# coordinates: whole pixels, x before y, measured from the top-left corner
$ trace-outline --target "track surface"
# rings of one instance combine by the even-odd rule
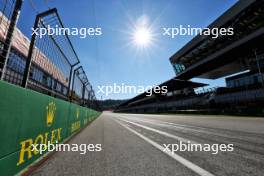
[[[172,175],[177,175],[181,176],[186,175],[213,175],[252,176],[256,175],[261,176],[264,172],[264,118],[246,118],[219,116],[175,115],[151,115],[103,113],[100,117],[71,140],[70,143],[83,144],[102,144],[102,151],[98,152],[88,152],[82,155],[78,152],[57,152],[37,170],[32,175],[87,175],[102,176],[161,175],[167,176]],[[216,155],[211,152],[199,151],[186,152],[188,151],[178,151],[174,153],[164,150],[164,144],[179,144],[179,141],[191,141],[192,143],[207,144],[234,144],[234,151],[230,152],[220,152]]]

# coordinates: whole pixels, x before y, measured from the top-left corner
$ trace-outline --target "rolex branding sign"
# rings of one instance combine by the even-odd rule
[[[1,143],[0,148],[0,176],[5,175],[15,175],[44,154],[45,152],[42,153],[33,147],[39,144],[49,144],[62,143],[65,139],[81,129],[86,124],[88,119],[91,120],[97,117],[99,113],[91,109],[83,107],[73,103],[71,103],[26,89],[0,81],[0,128],[1,132],[0,139]]]
[[[20,151],[19,158],[17,164],[17,165],[21,165],[22,164],[27,160],[31,159],[33,155],[39,155],[39,151],[37,150],[32,150],[33,146],[31,145],[44,144],[48,144],[48,141],[50,141],[50,143],[60,142],[61,140],[61,134],[62,128],[58,128],[56,129],[55,129],[38,134],[35,138],[31,138],[24,140],[20,142]],[[56,106],[55,102],[50,102],[46,107],[46,123],[47,127],[51,127],[54,122],[56,111]]]

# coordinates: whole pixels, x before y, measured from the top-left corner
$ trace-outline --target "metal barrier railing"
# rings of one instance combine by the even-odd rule
[[[0,67],[1,79],[11,83],[49,95],[63,99],[72,101],[81,105],[94,108],[99,109],[94,92],[82,67],[74,68],[80,63],[79,59],[67,34],[61,35],[51,35],[49,34],[40,36],[33,32],[31,40],[29,40],[15,26],[23,0],[0,0],[5,2],[3,9],[1,2],[0,35],[0,48],[1,54]],[[48,30],[48,28],[64,28],[63,24],[55,8],[39,14],[36,17],[34,25],[34,31],[37,31],[42,28]],[[7,16],[5,11],[8,5],[13,7],[13,11],[9,10],[11,15]],[[4,24],[8,24],[7,28]],[[4,40],[8,36],[8,40]],[[9,4],[13,1],[12,5]],[[11,22],[12,19],[15,22]]]
[[[53,95],[59,95],[61,98],[68,99],[69,90],[71,82],[71,76],[73,67],[79,63],[78,57],[68,37],[67,33],[64,35],[47,34],[43,36],[38,35],[35,33],[33,33],[30,44],[29,49],[28,55],[25,66],[23,77],[22,86],[24,87],[28,87],[33,89],[41,87],[45,87],[48,92],[47,93]],[[41,29],[46,29],[48,32],[48,27],[52,28],[56,26],[61,28],[65,28],[64,27],[58,14],[56,9],[52,9],[45,12],[38,14],[36,17],[34,25],[34,30],[37,31]],[[44,68],[46,73],[41,72],[30,65],[32,62],[36,64],[41,68]]]
[[[80,66],[74,70],[73,77],[73,81],[72,86],[71,93],[70,97],[71,101],[75,101],[76,103],[76,101],[80,103],[82,103],[83,95],[83,91],[85,90],[84,88],[85,80],[81,79],[86,76],[84,71],[82,67]]]
[[[75,69],[73,75],[73,79],[71,91],[70,96],[70,100],[76,103],[78,103],[84,106],[91,107],[95,109],[99,109],[99,104],[98,104],[95,96],[94,91],[91,85],[90,84],[88,79],[82,66],[79,66],[79,67]]]
[[[2,80],[5,72],[7,62],[11,48],[11,43],[15,29],[15,28],[19,15],[23,0],[0,0],[0,77]]]

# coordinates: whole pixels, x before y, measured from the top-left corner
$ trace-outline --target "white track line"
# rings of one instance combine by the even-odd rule
[[[222,137],[227,138],[227,140],[234,139],[239,139],[243,140],[243,137],[239,136],[234,136],[236,137],[225,135],[226,134],[215,133],[217,132],[205,131],[209,129],[207,128],[197,126],[185,125],[174,123],[164,121],[144,119],[145,120],[141,119],[137,118],[138,117],[131,119],[133,118],[128,118],[124,116],[118,116],[124,118],[128,120],[136,121],[137,122],[144,122],[158,126],[161,126],[166,127],[172,129],[180,129],[185,130],[191,132],[195,132],[207,134]],[[223,129],[218,129],[223,131],[225,130]],[[199,129],[194,129],[194,128],[198,128]]]
[[[128,130],[144,140],[153,146],[166,154],[177,161],[185,166],[196,173],[202,176],[214,176],[213,174],[207,171],[191,162],[180,156],[175,153],[172,154],[172,153],[167,150],[162,146],[148,138],[134,130],[125,125],[121,123],[116,120],[115,121]]]
[[[233,137],[231,137],[227,135],[214,132],[208,131],[206,131],[206,128],[194,126],[184,125],[175,123],[165,122],[166,121],[151,120],[133,119],[127,118],[125,119],[134,120],[138,122],[144,122],[158,126],[164,126],[173,129],[180,129],[185,130],[191,132],[205,133],[206,134],[218,136],[223,137],[230,139],[238,139],[236,138],[242,139],[244,139],[239,136]],[[199,129],[194,129],[194,128],[198,128]]]
[[[188,140],[188,139],[173,135],[169,133],[159,130],[149,127],[133,122],[126,120],[118,118],[120,120],[125,122],[130,123],[137,126],[148,130],[151,131],[155,132],[168,137],[175,139],[179,141],[181,141],[187,143],[189,142],[193,144],[200,144],[197,142],[192,140]]]

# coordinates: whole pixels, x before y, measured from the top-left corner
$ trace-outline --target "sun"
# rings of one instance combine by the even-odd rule
[[[134,43],[139,46],[147,47],[150,43],[152,40],[152,35],[150,30],[145,27],[142,27],[138,28],[134,31],[133,38]]]
[[[136,57],[135,58],[143,56],[147,59],[151,54],[156,52],[156,48],[160,48],[158,45],[158,40],[157,40],[159,33],[157,33],[157,27],[155,27],[154,23],[151,23],[148,16],[147,15],[143,15],[134,21],[135,20],[129,20],[129,22],[127,25],[127,30],[121,31],[125,34],[127,34],[126,41],[126,45],[125,43],[124,47],[129,47],[133,53]],[[129,18],[132,19],[134,18]]]

